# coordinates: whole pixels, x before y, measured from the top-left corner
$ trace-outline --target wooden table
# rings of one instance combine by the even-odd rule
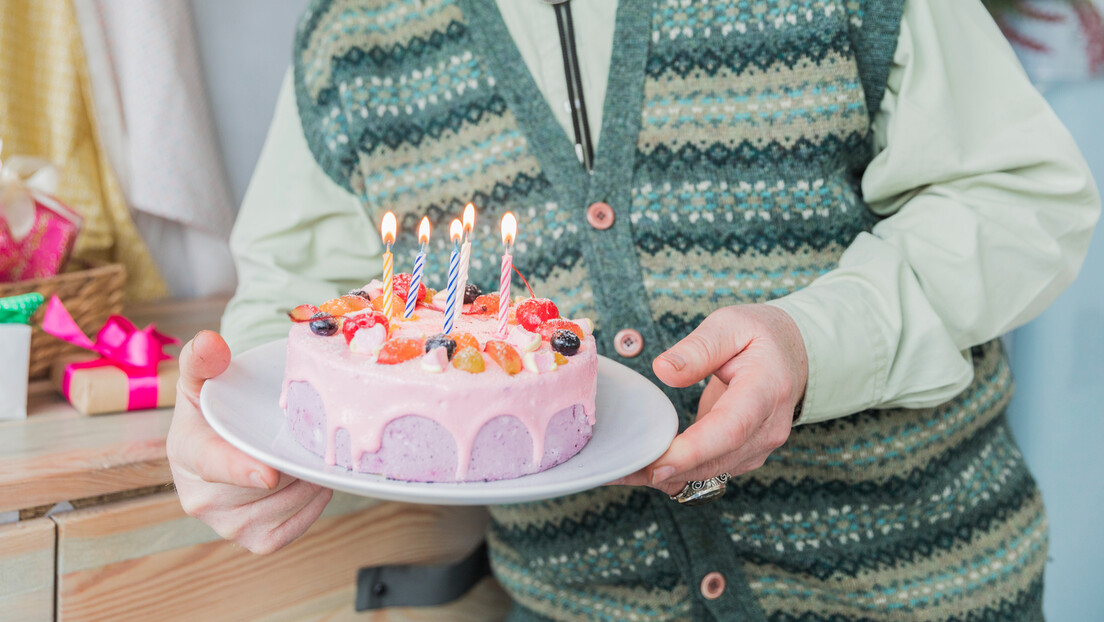
[[[0,422],[0,514],[18,512],[22,520],[0,526],[0,618],[7,620],[371,620],[494,620],[504,618],[510,602],[493,580],[487,578],[460,599],[444,607],[391,609],[361,615],[354,612],[355,576],[359,567],[387,564],[444,563],[462,558],[480,543],[488,516],[482,508],[453,508],[382,502],[337,493],[320,520],[300,539],[273,555],[257,556],[218,537],[208,526],[183,514],[173,488],[164,446],[172,412],[166,409],[90,417],[78,414],[44,382],[35,382],[30,389],[27,421]],[[151,303],[128,309],[127,314],[139,327],[155,320],[161,330],[185,339],[204,328],[216,328],[226,299]],[[75,509],[46,514],[49,509],[65,501]]]

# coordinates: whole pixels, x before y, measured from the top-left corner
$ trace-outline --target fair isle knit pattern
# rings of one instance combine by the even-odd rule
[[[390,208],[408,233],[425,214],[441,232],[470,199],[480,207],[470,281],[489,289],[497,285],[497,223],[503,211],[514,210],[521,224],[514,260],[540,294],[556,299],[565,317],[592,315],[601,352],[614,358],[613,333],[626,326],[644,335],[644,353],[624,362],[651,378],[650,361],[722,305],[767,301],[797,290],[833,268],[848,243],[878,220],[863,202],[858,182],[871,157],[870,120],[881,99],[899,28],[901,0],[621,0],[596,170],[588,177],[531,78],[491,0],[315,0],[299,27],[295,63],[296,90],[304,130],[316,159],[335,181],[360,196],[374,221]],[[975,382],[954,400],[932,409],[868,411],[821,424],[799,427],[763,468],[732,480],[725,498],[702,508],[682,508],[652,489],[602,488],[550,501],[492,508],[491,555],[496,575],[518,604],[511,620],[1040,620],[1047,526],[1039,495],[1002,416],[1012,390],[1009,366],[998,342],[974,347]],[[586,224],[585,207],[596,200],[614,206],[615,225],[601,232]],[[668,391],[688,425],[701,387]],[[724,574],[728,587],[713,601],[701,596],[700,581],[713,570]],[[440,272],[447,259],[447,242],[438,235],[426,270]],[[396,243],[396,255],[414,257],[413,235]]]

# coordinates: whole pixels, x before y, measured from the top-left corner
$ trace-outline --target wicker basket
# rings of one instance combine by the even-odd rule
[[[53,277],[0,284],[0,298],[39,291],[48,301],[52,295],[57,295],[83,331],[93,337],[111,315],[121,313],[124,299],[125,269],[121,264],[104,264],[59,274]],[[41,326],[45,304],[33,315],[29,378],[34,379],[48,376],[52,362],[61,357],[84,352],[80,348],[66,343],[43,332]]]

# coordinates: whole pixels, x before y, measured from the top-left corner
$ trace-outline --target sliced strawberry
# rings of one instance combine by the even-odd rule
[[[312,316],[321,312],[319,308],[313,305],[308,304],[304,304],[296,307],[288,313],[289,318],[294,322],[306,322],[311,320]]]

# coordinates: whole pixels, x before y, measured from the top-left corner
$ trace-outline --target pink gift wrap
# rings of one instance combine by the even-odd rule
[[[18,241],[13,238],[2,215],[0,215],[0,282],[12,282],[53,276],[59,272],[70,254],[80,228],[81,218],[69,208],[51,197],[35,192],[35,219],[30,233]]]

